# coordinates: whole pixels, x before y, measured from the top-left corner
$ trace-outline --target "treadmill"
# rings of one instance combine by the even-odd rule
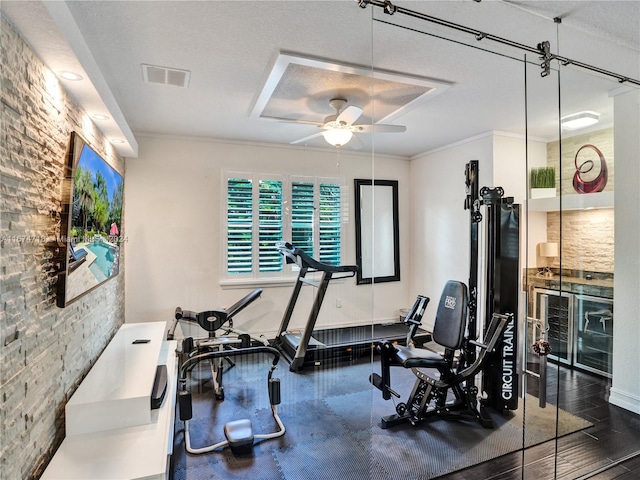
[[[331,280],[354,277],[358,269],[357,265],[342,265],[338,266],[322,263],[309,256],[299,248],[285,242],[278,242],[277,247],[279,251],[285,258],[286,263],[299,265],[299,273],[287,308],[273,344],[283,355],[290,364],[290,371],[298,372],[309,366],[318,366],[331,362],[351,361],[364,354],[370,352],[377,342],[385,340],[405,344],[408,328],[406,323],[399,322],[324,329],[315,329],[316,321],[328,286]],[[300,292],[304,283],[317,288],[312,307],[304,330],[287,330]],[[419,297],[408,317],[419,321],[428,302],[427,297]],[[416,346],[431,340],[431,334],[420,329],[413,339]],[[307,273],[322,272],[320,282],[307,278]]]

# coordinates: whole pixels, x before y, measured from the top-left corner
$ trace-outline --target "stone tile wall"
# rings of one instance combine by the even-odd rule
[[[614,209],[581,210],[577,211],[547,212],[547,241],[560,243],[560,233],[562,227],[562,269],[566,269],[610,273],[614,273]],[[551,266],[556,268],[560,267],[560,258],[556,258]]]
[[[63,310],[56,307],[55,292],[57,273],[56,250],[46,243],[67,233],[61,227],[61,191],[65,156],[71,132],[76,130],[117,170],[124,174],[124,162],[93,124],[87,114],[77,106],[58,81],[56,77],[35,55],[4,18],[0,18],[0,300],[2,307],[0,315],[0,480],[37,479],[64,437],[64,405],[124,320],[124,257],[119,275]]]
[[[547,217],[547,241],[559,243],[560,233],[560,224],[562,220],[562,268],[566,269],[613,273],[614,251],[614,209],[609,209],[597,210],[563,211],[560,219],[560,212],[548,212]],[[562,169],[558,163],[560,141],[547,143],[547,164],[556,167],[556,179],[557,191],[564,195],[578,195],[573,186],[573,177],[576,169],[574,161],[576,153],[582,146],[588,144],[596,146],[604,156],[608,170],[608,181],[604,191],[614,191],[614,132],[612,127],[562,139]],[[600,170],[599,159],[593,150],[587,150],[587,155],[581,160],[592,159],[594,163],[593,171],[583,175],[583,180],[591,180]],[[557,257],[551,267],[559,268],[561,260]]]

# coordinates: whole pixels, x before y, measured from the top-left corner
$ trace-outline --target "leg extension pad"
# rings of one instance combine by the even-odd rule
[[[381,376],[375,373],[372,373],[369,378],[370,383],[383,392],[387,392],[395,396],[395,397],[400,398],[400,394],[391,389],[388,385],[385,385]]]

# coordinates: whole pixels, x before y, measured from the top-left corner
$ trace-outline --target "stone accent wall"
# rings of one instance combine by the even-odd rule
[[[560,243],[560,226],[562,221],[562,241],[561,252],[563,269],[610,273],[614,273],[614,209],[600,209],[596,210],[587,210],[556,212],[547,212],[547,241]],[[560,268],[560,258],[557,257],[551,267]]]
[[[62,87],[55,76],[34,54],[4,18],[0,18],[0,289],[0,443],[0,480],[37,479],[64,437],[64,408],[66,402],[124,320],[124,258],[121,257],[120,274],[65,309],[56,308],[55,293],[58,264],[56,260],[57,250],[48,243],[61,237],[61,191],[66,152],[71,132],[76,130],[119,172],[124,173],[124,162],[93,124],[86,112],[80,109]]]
[[[547,217],[547,241],[559,243],[560,233],[560,223],[562,219],[562,268],[571,270],[614,273],[614,209],[598,210],[563,211],[561,216],[560,212],[548,212]],[[612,128],[605,129],[562,139],[562,153],[561,166],[559,165],[560,141],[547,143],[547,164],[556,167],[556,181],[557,191],[564,195],[577,195],[572,183],[575,170],[574,158],[579,148],[586,144],[594,145],[603,153],[608,169],[608,181],[604,191],[614,191],[614,132]],[[581,176],[585,180],[590,180],[600,171],[599,160],[595,152],[591,151],[589,157],[595,164],[592,173]],[[559,269],[561,259],[557,258],[551,266]]]
[[[576,170],[574,159],[577,152],[582,146],[588,144],[593,145],[599,149],[606,161],[608,172],[608,180],[604,191],[613,191],[614,187],[614,136],[613,127],[599,131],[568,137],[562,138],[562,159],[560,168],[559,161],[559,154],[560,142],[556,141],[547,143],[547,165],[556,167],[556,185],[557,191],[564,195],[570,195],[577,194],[573,187],[573,177]],[[588,158],[594,161],[593,171],[581,176],[585,180],[592,180],[600,171],[599,159],[593,150],[589,149],[588,154],[583,160]],[[584,151],[579,155],[582,157]]]

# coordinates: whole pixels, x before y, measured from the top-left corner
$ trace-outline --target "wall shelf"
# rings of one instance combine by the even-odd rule
[[[608,191],[599,193],[562,195],[562,210],[568,210],[598,209],[609,208],[613,208],[614,204],[614,191]],[[528,207],[529,211],[560,211],[560,196],[546,198],[532,199],[528,200]]]

